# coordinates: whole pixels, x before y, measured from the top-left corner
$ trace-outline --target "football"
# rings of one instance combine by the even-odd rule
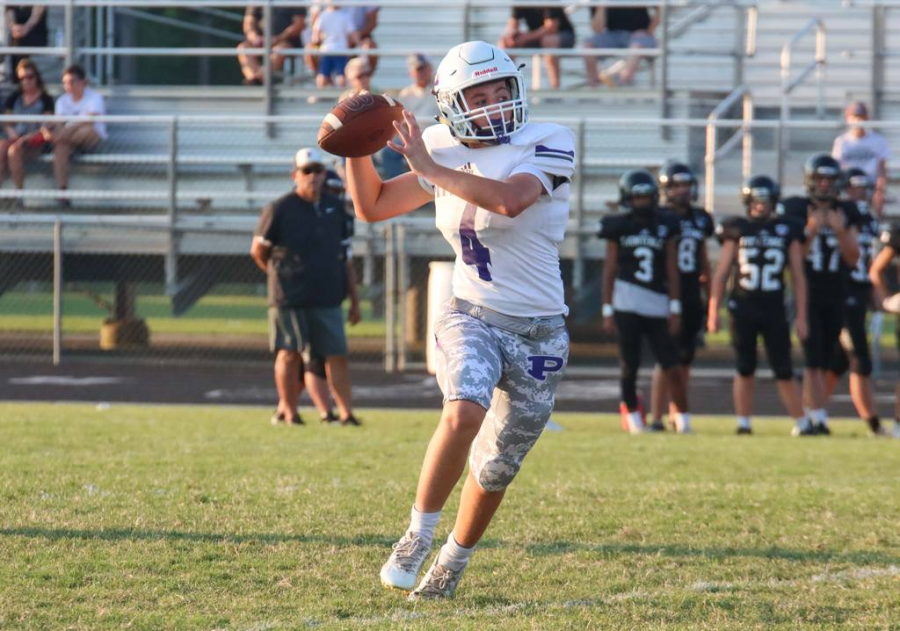
[[[317,138],[318,145],[325,151],[334,155],[351,158],[369,156],[379,151],[395,134],[392,122],[402,120],[403,105],[389,96],[364,93],[341,101],[323,120]]]

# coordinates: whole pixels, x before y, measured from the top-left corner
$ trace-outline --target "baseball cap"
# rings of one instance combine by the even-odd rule
[[[316,149],[310,148],[302,148],[295,154],[295,168],[299,169],[311,164],[325,165],[324,154]]]
[[[867,118],[869,117],[869,112],[865,103],[861,101],[854,101],[846,106],[844,113],[845,117],[849,117],[851,116]]]
[[[425,55],[421,53],[417,53],[408,56],[406,60],[408,68],[415,69],[424,66],[432,66],[430,59]]]

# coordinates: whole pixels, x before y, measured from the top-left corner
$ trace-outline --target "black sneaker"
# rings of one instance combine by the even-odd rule
[[[329,424],[338,423],[339,421],[338,417],[335,414],[333,410],[329,410],[326,414],[320,414],[320,420],[322,423]]]
[[[752,435],[753,433],[752,428],[747,426],[738,426],[736,430],[736,434],[739,435]]]
[[[302,419],[298,412],[290,421],[288,424],[291,425],[296,426],[300,426],[305,425],[305,423]]]
[[[650,425],[647,426],[646,431],[651,432],[666,432],[666,427],[664,423],[661,419],[658,419],[653,421]]]
[[[830,436],[831,432],[830,428],[824,423],[814,423],[814,434],[824,436]]]
[[[340,422],[342,426],[350,426],[359,427],[363,424],[352,414],[345,419],[342,419]]]
[[[870,435],[874,437],[884,436],[886,433],[884,430],[878,417],[871,417],[873,418],[866,419],[865,422],[868,428]]]

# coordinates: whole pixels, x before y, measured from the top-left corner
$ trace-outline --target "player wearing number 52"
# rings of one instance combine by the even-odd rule
[[[741,197],[747,216],[730,218],[717,226],[716,233],[722,245],[718,265],[712,281],[708,318],[708,330],[714,333],[719,329],[719,312],[728,279],[734,269],[732,290],[727,302],[733,346],[735,350],[737,367],[733,389],[735,409],[738,419],[737,434],[750,434],[755,372],[757,363],[757,338],[762,335],[770,365],[774,373],[779,393],[786,408],[796,424],[794,430],[795,435],[809,435],[815,432],[805,416],[800,388],[793,376],[789,317],[786,313],[784,271],[789,267],[797,310],[796,329],[800,340],[807,338],[807,300],[802,248],[804,238],[804,225],[789,217],[776,215],[779,193],[778,185],[769,176],[759,175],[748,179],[741,188]]]
[[[508,486],[548,421],[568,356],[568,335],[562,317],[567,313],[559,264],[559,244],[563,239],[569,211],[569,192],[575,164],[574,135],[565,126],[529,123],[524,78],[514,62],[501,50],[483,42],[467,42],[451,49],[438,67],[433,87],[442,123],[422,131],[409,111],[395,126],[399,138],[386,144],[405,157],[411,171],[382,182],[369,157],[347,159],[348,186],[358,218],[376,222],[404,214],[434,201],[437,225],[456,253],[451,297],[435,323],[438,358],[437,378],[445,398],[442,415],[424,458],[409,526],[380,572],[381,582],[390,587],[412,591],[430,549],[440,512],[465,468],[467,453],[470,467],[464,486],[454,529],[410,598],[441,598],[453,595],[474,547],[487,528]]]
[[[785,213],[806,226],[806,241],[804,245],[805,270],[808,287],[809,333],[803,345],[805,364],[803,380],[804,403],[811,411],[812,421],[818,434],[829,434],[826,409],[827,399],[826,373],[838,343],[843,324],[846,278],[859,261],[858,228],[862,220],[854,202],[839,199],[843,186],[843,174],[837,161],[828,154],[814,154],[804,163],[804,182],[807,196],[789,198],[784,204]]]
[[[602,280],[603,307],[602,312],[604,329],[610,336],[618,332],[622,402],[620,407],[623,429],[634,434],[644,432],[645,422],[638,401],[636,385],[641,355],[642,338],[646,337],[656,361],[662,368],[675,412],[676,429],[684,433],[690,432],[686,387],[675,338],[680,332],[682,311],[677,256],[677,239],[681,225],[674,216],[659,210],[659,190],[655,176],[645,170],[631,170],[622,175],[619,182],[619,208],[628,212],[603,218],[598,236],[607,241]]]

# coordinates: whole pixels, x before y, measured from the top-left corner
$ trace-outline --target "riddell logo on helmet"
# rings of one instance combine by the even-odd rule
[[[492,73],[498,71],[498,67],[495,66],[484,70],[476,71],[474,74],[475,77],[481,76]]]

